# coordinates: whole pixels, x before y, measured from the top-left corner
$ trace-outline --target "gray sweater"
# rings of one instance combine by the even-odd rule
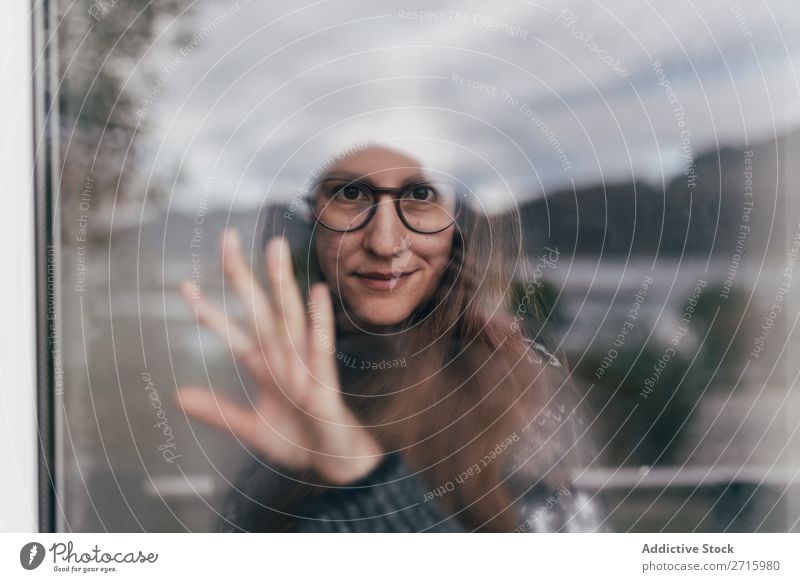
[[[296,509],[299,515],[297,531],[305,532],[466,532],[456,517],[448,517],[441,509],[438,503],[417,478],[410,474],[399,455],[391,452],[367,477],[345,487],[333,488]],[[514,532],[584,532],[607,531],[600,503],[575,488],[552,490],[543,485],[532,488],[523,495],[519,524]]]
[[[449,517],[438,502],[438,496],[447,494],[447,487],[436,492],[430,491],[416,475],[412,474],[398,453],[388,453],[367,476],[346,486],[325,488],[321,493],[293,504],[290,509],[292,530],[302,532],[461,532],[466,531],[457,514]],[[519,507],[519,521],[515,532],[585,532],[608,531],[605,507],[600,500],[571,485],[560,489],[552,489],[535,477],[537,469],[527,473],[524,469],[512,471],[509,475],[510,490],[516,495],[515,507]],[[275,473],[261,460],[243,472],[223,511],[222,531],[271,531],[270,522],[277,517],[265,491],[272,490],[275,497]],[[560,437],[548,450],[549,459],[564,458],[570,445],[579,441],[586,425],[582,415],[569,413],[564,405],[545,410],[539,424],[550,422]],[[541,345],[531,342],[531,357],[538,357],[554,369],[563,369],[559,361]],[[277,496],[290,495],[296,481],[282,479],[286,492],[277,491]],[[519,453],[524,460],[534,456],[522,446]],[[524,462],[511,463],[518,468],[526,466]],[[277,516],[285,521],[286,515]]]

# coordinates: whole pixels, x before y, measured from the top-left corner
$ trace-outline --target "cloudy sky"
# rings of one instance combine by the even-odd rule
[[[800,6],[795,2],[673,1],[624,0],[605,6],[593,1],[511,1],[490,5],[484,2],[391,2],[317,1],[304,6],[240,1],[224,3],[206,1],[177,19],[163,22],[163,36],[134,74],[142,99],[148,152],[159,175],[179,178],[172,201],[173,209],[195,210],[204,184],[213,179],[214,188],[206,203],[221,206],[251,206],[296,195],[308,174],[347,147],[367,141],[380,141],[415,152],[425,163],[452,174],[472,187],[487,206],[500,207],[569,186],[636,178],[656,183],[682,172],[687,158],[718,147],[761,141],[794,128],[800,119]],[[146,103],[154,74],[162,76],[163,88]]]

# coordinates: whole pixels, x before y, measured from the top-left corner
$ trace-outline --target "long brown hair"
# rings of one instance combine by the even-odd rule
[[[491,217],[466,208],[457,225],[451,258],[435,294],[410,317],[387,353],[407,360],[406,367],[360,376],[347,391],[348,402],[388,449],[401,451],[407,464],[418,473],[431,491],[446,487],[437,500],[467,528],[508,532],[520,523],[505,478],[510,452],[496,460],[492,452],[500,445],[520,440],[544,442],[543,436],[534,433],[540,425],[533,421],[553,394],[552,378],[540,359],[528,358],[529,346],[513,319],[514,274],[523,271],[525,257],[521,226],[513,213]],[[559,486],[563,478],[555,468],[542,479]],[[460,474],[467,476],[450,488]],[[468,473],[471,467],[478,469],[476,474]]]
[[[525,246],[518,212],[490,217],[466,205],[457,220],[450,260],[435,292],[389,337],[337,330],[337,353],[342,389],[349,406],[388,451],[397,451],[430,491],[444,492],[435,499],[467,529],[490,531],[512,531],[521,522],[507,478],[512,451],[505,453],[507,443],[525,443],[525,452],[543,447],[549,435],[540,432],[541,423],[534,422],[554,394],[556,380],[541,359],[530,357],[530,346],[513,317],[514,281],[524,278]],[[235,510],[239,517],[250,511],[243,529],[272,531],[291,528],[290,507],[319,488],[311,485],[313,474],[296,475],[293,485],[283,484],[277,497],[251,491],[264,483],[250,473],[250,491],[258,504],[276,511]],[[295,273],[304,288],[323,278],[317,266],[312,232],[293,226]],[[523,452],[523,462],[534,466],[545,485],[561,488],[566,480],[559,466],[527,458]],[[265,240],[285,232],[289,215],[276,209],[266,221]],[[499,445],[504,452],[499,458],[495,452]],[[339,311],[341,302],[333,301]]]

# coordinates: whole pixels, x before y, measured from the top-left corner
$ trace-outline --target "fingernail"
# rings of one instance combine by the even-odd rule
[[[188,303],[193,304],[200,298],[201,294],[201,290],[199,286],[188,280],[185,280],[181,283],[179,291],[184,301]]]
[[[291,256],[290,248],[288,240],[284,237],[282,235],[281,240],[281,247],[284,258],[288,260],[292,257]]]
[[[231,246],[232,250],[239,250],[241,247],[241,239],[238,230],[234,228],[226,229],[226,242]]]
[[[288,258],[290,254],[288,251],[288,245],[286,242],[285,237],[279,236],[272,239],[271,243],[272,247],[271,251],[273,256],[276,261],[283,261],[283,259]]]

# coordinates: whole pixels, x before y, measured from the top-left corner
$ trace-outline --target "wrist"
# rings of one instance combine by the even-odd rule
[[[367,429],[363,427],[355,427],[350,438],[349,454],[336,457],[327,457],[322,462],[324,466],[320,468],[320,472],[332,485],[346,485],[363,478],[373,471],[381,462],[384,457],[384,451]]]
[[[315,470],[328,484],[338,486],[347,485],[364,477],[377,467],[384,458],[384,449],[372,434],[346,406],[342,406],[335,421],[323,426],[328,430],[316,432],[314,451],[319,451],[311,463]]]

